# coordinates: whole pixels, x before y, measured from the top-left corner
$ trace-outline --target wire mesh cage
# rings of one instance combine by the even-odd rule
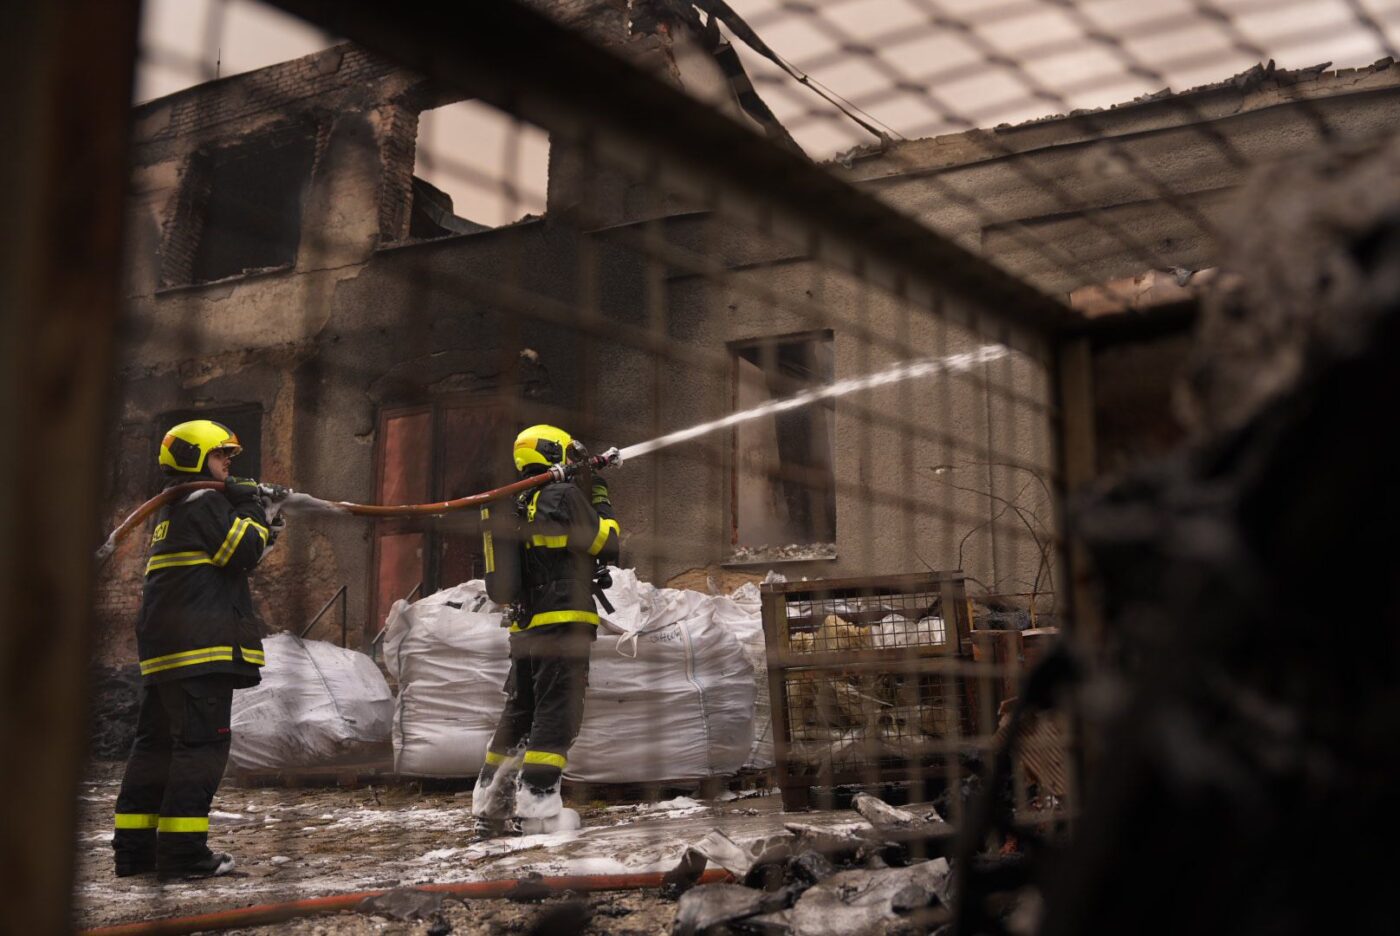
[[[913,799],[930,798],[933,786],[943,786],[957,770],[948,766],[966,740],[988,729],[986,715],[977,711],[970,669],[958,664],[972,659],[969,608],[962,576],[930,574],[769,584],[763,587],[764,620],[775,735],[775,776],[788,808],[803,808],[821,800],[827,805],[860,789],[905,788]]]

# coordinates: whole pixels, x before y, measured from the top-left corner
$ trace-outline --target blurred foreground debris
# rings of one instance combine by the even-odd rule
[[[1097,771],[1089,777],[1073,847],[1047,891],[1044,933],[1296,933],[1392,930],[1395,779],[1400,772],[1400,655],[1395,647],[1400,600],[1394,545],[1400,502],[1392,493],[1400,458],[1385,439],[1400,380],[1400,140],[1349,148],[1265,171],[1246,198],[1229,244],[1227,264],[1247,284],[1209,309],[1188,390],[1203,435],[1190,450],[1145,469],[1079,503],[1076,518],[1100,571],[1116,666],[1090,693],[1105,734]],[[1188,880],[1192,883],[1162,900],[1165,882]]]

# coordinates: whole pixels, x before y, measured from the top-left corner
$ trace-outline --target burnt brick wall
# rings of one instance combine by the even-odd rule
[[[414,172],[419,115],[416,109],[404,103],[386,105],[381,112],[384,122],[381,132],[381,157],[384,167],[379,196],[381,239],[386,242],[396,242],[408,237],[412,200],[412,181]]]
[[[212,180],[202,157],[194,156],[187,161],[182,171],[178,197],[163,226],[160,256],[159,282],[162,287],[190,282],[203,228],[200,222],[209,198]]]
[[[351,44],[342,44],[312,55],[197,87],[137,109],[137,114],[164,106],[171,107],[170,121],[140,142],[151,143],[180,138],[207,137],[209,129],[226,122],[254,119],[264,114],[303,108],[308,100],[346,91],[358,92],[372,84],[404,75],[403,69]]]

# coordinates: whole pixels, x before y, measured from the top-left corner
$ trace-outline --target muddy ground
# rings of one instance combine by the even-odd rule
[[[220,788],[211,817],[211,847],[232,853],[239,863],[232,875],[207,881],[160,884],[152,876],[118,879],[112,872],[111,820],[121,769],[120,763],[96,763],[80,790],[80,822],[76,844],[75,924],[81,928],[335,894],[443,882],[516,878],[533,871],[545,875],[628,873],[670,870],[687,846],[717,827],[740,843],[781,833],[786,817],[776,792],[707,802],[684,798],[637,806],[573,803],[583,815],[584,829],[576,832],[475,841],[467,792],[424,791],[414,784],[354,789]],[[547,913],[591,917],[583,933],[669,934],[676,906],[649,892],[627,892],[554,899],[532,905],[503,901],[445,901],[439,916],[458,934],[577,930]],[[429,933],[430,922],[403,923],[383,915],[339,914],[238,932],[286,932],[302,934]],[[801,813],[803,824],[855,829],[868,827],[853,811]]]

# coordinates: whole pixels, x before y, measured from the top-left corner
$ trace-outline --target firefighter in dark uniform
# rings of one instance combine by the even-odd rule
[[[233,690],[258,684],[264,657],[247,578],[275,534],[270,530],[258,482],[229,477],[229,462],[242,450],[234,433],[216,421],[196,420],[173,426],[160,444],[159,461],[170,485],[199,480],[224,481],[224,490],[200,489],[163,508],[155,519],[136,630],[143,686],[136,735],[116,804],[114,844],[117,876],[157,871],[162,878],[201,877],[227,873],[235,863],[230,855],[212,852],[207,845],[210,804],[222,778],[230,746],[230,716]]]
[[[515,605],[509,638],[511,665],[505,688],[508,698],[474,790],[473,809],[486,832],[499,831],[511,815],[523,820],[527,831],[549,831],[562,812],[560,787],[568,752],[581,726],[591,647],[600,618],[593,597],[606,577],[605,564],[619,560],[620,531],[604,479],[584,472],[587,495],[576,480],[556,480],[522,494],[515,503],[510,535],[492,537],[503,524],[487,519],[487,593],[495,602]],[[522,431],[514,443],[514,464],[523,477],[537,475],[575,455],[584,462],[587,456],[564,430],[539,424]],[[502,767],[508,761],[521,760],[513,789]]]

